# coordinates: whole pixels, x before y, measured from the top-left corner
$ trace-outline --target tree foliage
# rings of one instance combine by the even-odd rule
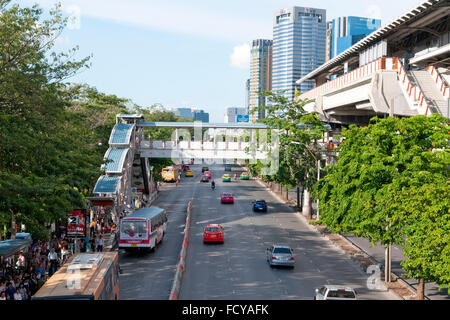
[[[268,97],[269,102],[267,106],[262,106],[255,109],[257,111],[264,109],[266,113],[265,118],[260,121],[277,131],[280,143],[279,154],[279,169],[277,173],[271,176],[263,177],[267,181],[274,181],[288,188],[292,188],[300,183],[304,184],[309,189],[316,182],[317,172],[317,168],[315,159],[319,150],[317,140],[321,138],[325,129],[320,119],[314,114],[307,114],[304,109],[305,105],[311,102],[310,100],[296,100],[291,101],[281,94],[269,92],[262,92],[261,95]],[[259,161],[255,164],[250,166],[252,174],[260,174],[264,164]]]
[[[94,88],[83,86],[71,86],[62,82],[80,71],[89,67],[89,56],[79,61],[72,59],[77,47],[66,53],[56,53],[52,51],[54,42],[66,25],[67,19],[63,18],[59,4],[47,14],[36,5],[30,8],[23,8],[9,1],[1,0],[0,5],[0,205],[0,224],[9,228],[10,222],[15,220],[19,226],[22,222],[35,238],[45,239],[48,235],[47,224],[64,217],[71,209],[84,207],[84,197],[89,194],[98,177],[101,173],[100,168],[112,125],[115,119],[111,114],[119,109],[123,110],[123,100],[96,92]],[[103,143],[99,148],[99,141]]]
[[[419,116],[401,119],[392,117],[382,120],[375,118],[369,126],[360,128],[352,126],[342,134],[344,140],[341,146],[337,164],[328,168],[326,176],[321,179],[315,190],[320,201],[321,221],[331,229],[341,233],[349,232],[369,239],[372,244],[379,242],[385,245],[392,244],[404,244],[406,260],[404,265],[410,276],[439,281],[448,281],[449,269],[438,267],[448,260],[449,241],[448,232],[448,218],[449,200],[449,175],[450,155],[448,151],[450,137],[448,124],[444,118],[434,113],[431,117]],[[447,272],[437,278],[436,273]]]

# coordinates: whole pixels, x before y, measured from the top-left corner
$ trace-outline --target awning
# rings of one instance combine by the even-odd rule
[[[129,148],[109,148],[105,154],[105,159],[110,161],[105,164],[104,168],[106,173],[116,173],[121,174],[123,169],[125,159],[129,150]]]
[[[119,145],[129,145],[130,143],[131,135],[135,126],[135,124],[125,124],[119,123],[114,126],[114,127],[111,133],[110,139],[109,140],[109,144],[110,146]]]
[[[87,200],[89,200],[92,207],[93,206],[101,206],[106,207],[113,206],[114,204],[115,198],[111,197],[87,197]]]
[[[26,252],[30,246],[32,244],[31,239],[15,239],[17,240],[12,240],[0,241],[0,257],[6,258],[12,256],[21,252],[22,251]]]
[[[98,180],[94,188],[93,193],[96,194],[115,194],[118,190],[119,185],[121,178],[120,176],[101,176]]]

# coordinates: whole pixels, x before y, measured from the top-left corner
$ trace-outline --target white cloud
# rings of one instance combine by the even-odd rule
[[[272,29],[271,24],[248,16],[245,12],[241,13],[231,8],[227,11],[214,9],[214,6],[206,6],[199,3],[193,3],[185,1],[170,1],[114,0],[39,0],[39,6],[52,7],[57,1],[61,2],[63,8],[66,12],[76,7],[78,12],[70,12],[84,16],[102,20],[112,21],[123,24],[150,28],[170,32],[209,37],[230,41],[250,41],[256,36],[271,37]],[[27,3],[33,0],[22,0]]]
[[[248,69],[250,64],[250,57],[251,49],[249,44],[248,43],[244,43],[244,44],[236,46],[234,48],[230,58],[231,62],[231,66],[242,69]]]

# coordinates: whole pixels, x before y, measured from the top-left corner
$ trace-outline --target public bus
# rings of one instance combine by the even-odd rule
[[[122,248],[127,251],[138,250],[146,250],[148,251],[154,249],[156,245],[162,241],[166,231],[167,225],[167,215],[164,209],[156,207],[145,207],[138,210],[121,219],[119,230],[119,249]]]
[[[82,253],[76,254],[70,257],[68,261],[53,275],[44,284],[31,299],[36,300],[119,300],[119,275],[118,254],[115,250],[114,252]]]
[[[178,180],[180,173],[180,169],[176,167],[170,166],[171,167],[166,167],[162,169],[162,178],[164,182],[175,182]]]

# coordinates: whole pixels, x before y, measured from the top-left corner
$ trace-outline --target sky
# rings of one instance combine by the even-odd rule
[[[158,103],[170,108],[181,107],[201,108],[210,113],[210,122],[223,122],[226,107],[245,107],[245,83],[250,75],[250,42],[255,39],[272,39],[273,17],[277,10],[294,6],[314,7],[327,10],[327,21],[342,16],[358,16],[381,19],[383,26],[423,1],[416,0],[310,0],[298,1],[276,0],[66,0],[19,0],[22,6],[37,4],[47,10],[60,1],[64,13],[70,18],[67,28],[56,42],[54,51],[65,51],[79,45],[78,58],[94,55],[91,59],[92,67],[70,79],[71,82],[88,84],[107,94],[111,94],[130,99],[137,104],[145,107]]]

